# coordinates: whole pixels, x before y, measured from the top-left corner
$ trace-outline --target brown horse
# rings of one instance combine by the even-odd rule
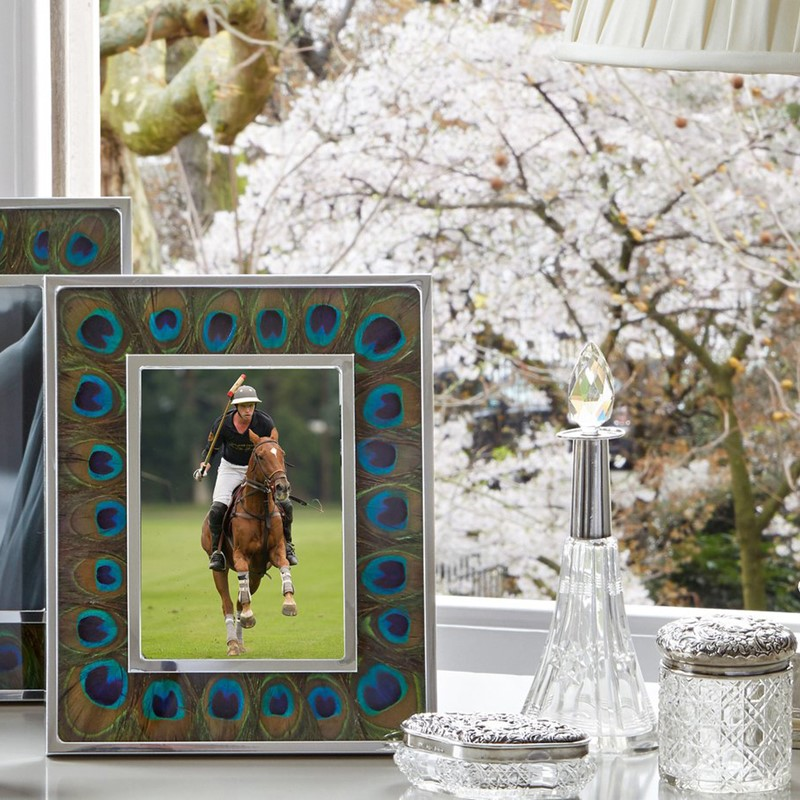
[[[251,600],[268,568],[273,564],[281,573],[283,598],[283,615],[294,616],[297,612],[289,565],[286,555],[281,514],[277,503],[288,499],[291,488],[285,471],[284,452],[275,438],[261,437],[250,431],[249,435],[254,446],[243,483],[234,493],[225,522],[220,545],[226,559],[225,572],[213,572],[214,583],[221,598],[227,633],[227,655],[244,654],[243,629],[254,627],[256,620],[251,605]],[[239,585],[235,619],[228,580],[228,568],[234,568],[238,575]],[[201,545],[211,555],[211,534],[207,516],[202,525]]]

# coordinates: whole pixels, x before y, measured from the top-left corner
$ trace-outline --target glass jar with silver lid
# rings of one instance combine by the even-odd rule
[[[659,772],[665,781],[681,789],[703,792],[750,793],[771,791],[786,787],[790,782],[792,735],[792,658],[796,649],[796,638],[788,628],[769,620],[744,615],[716,614],[708,616],[677,620],[662,627],[655,638],[662,655],[659,686]]]
[[[428,713],[415,714],[401,724],[403,739],[396,747],[394,758],[397,765],[416,788],[482,800],[556,800],[575,797],[594,775],[596,765],[589,753],[589,737],[584,733],[561,723],[517,713]]]

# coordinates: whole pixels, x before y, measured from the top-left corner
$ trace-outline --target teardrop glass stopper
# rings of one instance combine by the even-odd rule
[[[607,362],[601,351],[595,344],[590,342],[582,350],[571,375],[568,390],[568,419],[582,429],[595,430],[611,418],[614,401],[613,377]]]

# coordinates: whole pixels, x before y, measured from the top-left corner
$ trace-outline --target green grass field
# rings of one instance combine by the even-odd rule
[[[141,545],[142,555],[141,616],[143,657],[168,660],[226,658],[226,632],[220,599],[207,566],[209,560],[200,545],[200,527],[207,509],[190,505],[143,505]],[[305,659],[341,659],[344,654],[343,568],[341,515],[338,508],[326,508],[324,514],[295,506],[293,538],[300,563],[291,569],[298,611],[297,617],[283,617],[280,574],[272,567],[253,598],[257,626],[243,633],[247,654],[236,658]],[[235,573],[229,572],[232,599],[236,602],[237,584]]]

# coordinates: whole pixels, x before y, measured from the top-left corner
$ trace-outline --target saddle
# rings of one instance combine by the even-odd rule
[[[236,515],[235,508],[244,491],[247,484],[243,482],[234,489],[230,502],[223,518],[222,529],[222,534],[228,542],[232,543],[231,519]],[[283,506],[279,503],[274,503],[279,512],[282,520],[285,518],[285,512]]]

